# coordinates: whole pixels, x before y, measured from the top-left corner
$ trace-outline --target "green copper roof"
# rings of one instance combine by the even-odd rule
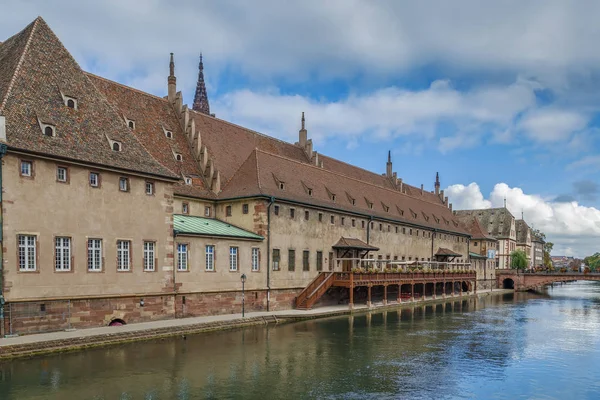
[[[257,240],[264,240],[262,236],[253,233],[219,220],[207,218],[183,215],[174,215],[174,230],[176,234],[184,234],[208,236],[215,236],[244,239]]]
[[[476,253],[470,252],[469,251],[469,256],[470,258],[479,259],[487,259],[487,257]]]

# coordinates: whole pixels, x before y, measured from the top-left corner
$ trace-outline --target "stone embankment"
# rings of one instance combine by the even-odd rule
[[[38,334],[0,339],[0,359],[7,359],[21,357],[27,357],[51,353],[69,351],[124,343],[136,341],[173,337],[212,331],[234,329],[247,326],[273,324],[343,315],[385,310],[458,300],[475,296],[479,297],[510,292],[513,290],[494,290],[456,297],[429,299],[405,303],[375,304],[369,308],[365,306],[355,306],[354,310],[349,310],[347,306],[338,306],[322,307],[310,310],[291,310],[271,312],[257,312],[247,313],[244,318],[239,314],[224,315],[155,321],[114,327],[103,327]]]

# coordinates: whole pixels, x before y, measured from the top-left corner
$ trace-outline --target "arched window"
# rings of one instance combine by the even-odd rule
[[[75,101],[72,99],[68,99],[67,102],[67,106],[70,108],[75,108]]]
[[[47,136],[54,136],[54,129],[50,126],[46,126],[44,130],[44,134]]]
[[[182,157],[181,154],[176,154],[176,160],[178,161],[182,161]]]
[[[134,129],[135,125],[134,121],[129,121],[128,124],[129,128]]]
[[[121,151],[121,147],[120,143],[116,142],[114,142],[112,148],[115,151]]]

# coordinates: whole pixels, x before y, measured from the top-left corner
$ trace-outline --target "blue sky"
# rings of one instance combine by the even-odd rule
[[[522,211],[528,223],[545,231],[555,246],[555,254],[584,256],[600,250],[600,115],[600,53],[596,49],[600,34],[596,18],[600,13],[600,3],[592,1],[509,1],[499,2],[429,0],[416,2],[343,0],[290,2],[270,1],[179,1],[176,7],[163,0],[83,2],[59,0],[50,5],[41,0],[18,3],[0,0],[0,7],[11,12],[0,14],[0,41],[15,33],[40,14],[57,34],[85,70],[161,96],[165,95],[169,52],[175,53],[178,88],[191,105],[197,73],[198,53],[203,52],[211,109],[222,118],[292,142],[296,140],[302,110],[306,113],[308,131],[317,151],[377,172],[384,172],[387,151],[392,150],[394,169],[407,183],[431,189],[437,170],[455,208],[500,206],[506,197],[509,208],[518,218]]]

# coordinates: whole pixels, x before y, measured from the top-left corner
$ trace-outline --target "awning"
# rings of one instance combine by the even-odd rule
[[[451,250],[446,248],[439,248],[435,255],[438,256],[460,257],[462,256],[462,255]]]
[[[174,215],[173,219],[174,225],[174,231],[176,235],[202,236],[217,237],[224,237],[237,239],[254,240],[263,240],[263,237],[254,233],[232,225],[222,221],[215,219],[183,215]]]
[[[337,249],[343,249],[348,250],[353,249],[367,251],[378,251],[379,248],[370,245],[359,239],[351,238],[347,238],[341,237],[336,244],[331,247]]]
[[[476,253],[470,252],[469,253],[469,257],[472,259],[487,259],[487,257]]]

